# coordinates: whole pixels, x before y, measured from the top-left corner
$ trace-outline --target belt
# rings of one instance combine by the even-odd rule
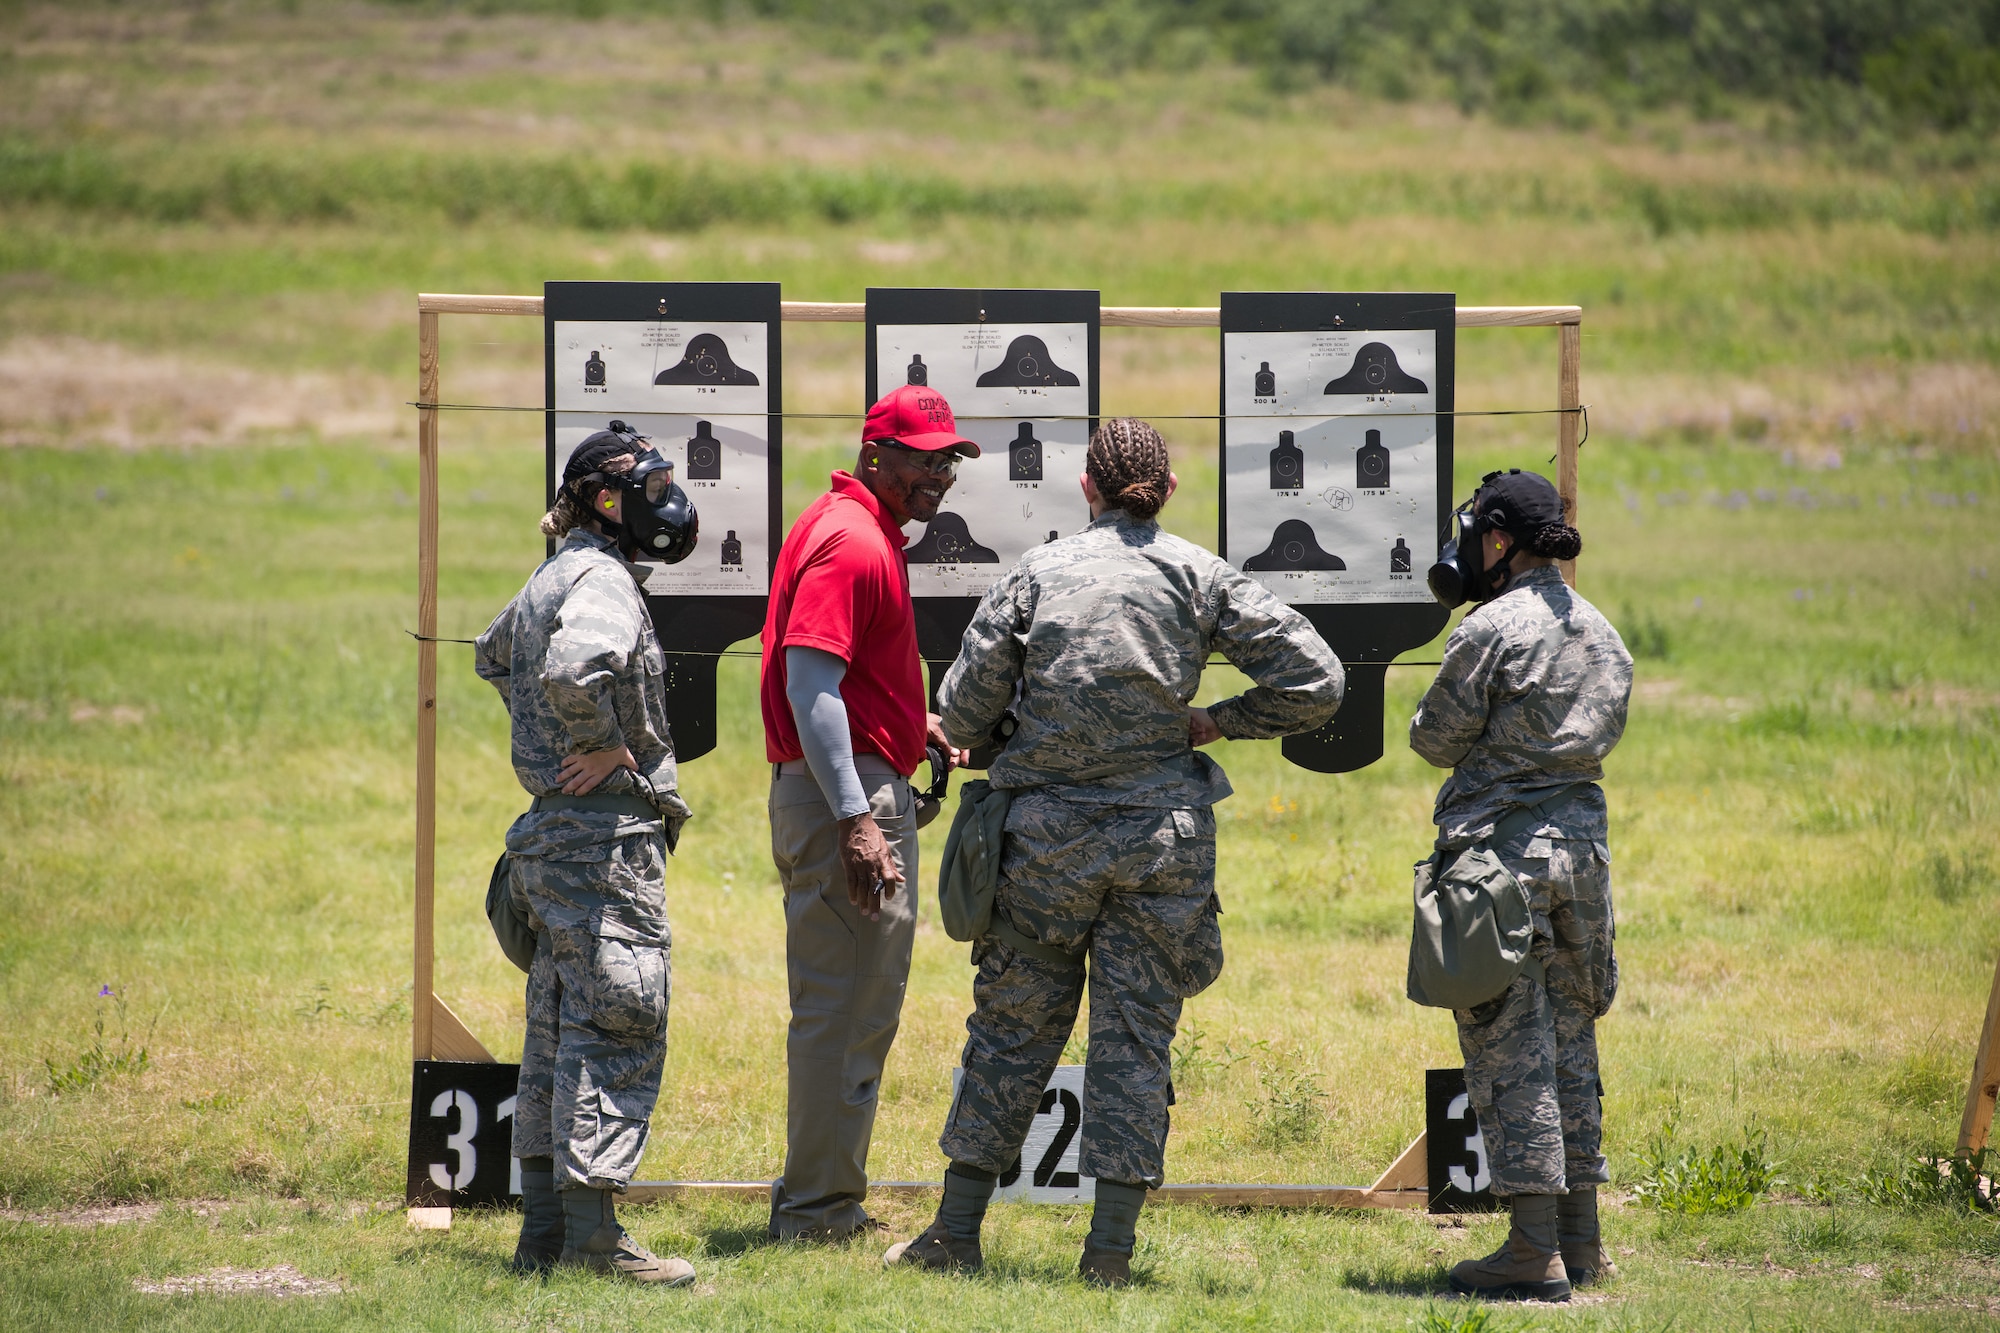
[[[907,775],[901,773],[884,758],[870,751],[852,755],[854,769],[859,774],[900,777],[907,779]],[[774,764],[774,776],[811,776],[809,765],[803,758]]]
[[[578,796],[559,794],[536,796],[530,804],[530,812],[570,811],[624,814],[649,821],[658,821],[664,817],[646,798],[631,794],[587,795]]]

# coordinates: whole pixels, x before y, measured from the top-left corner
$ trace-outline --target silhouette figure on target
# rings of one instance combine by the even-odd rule
[[[1043,466],[1042,443],[1034,436],[1031,423],[1020,422],[1016,439],[1009,445],[1009,481],[1039,481],[1043,479]]]
[[[1400,535],[1390,553],[1390,573],[1411,573],[1412,552]]]
[[[1322,550],[1310,524],[1301,519],[1288,519],[1279,525],[1266,549],[1244,561],[1241,567],[1245,572],[1297,571],[1341,571],[1347,568],[1342,558]]]
[[[1294,431],[1280,430],[1278,444],[1269,453],[1269,490],[1295,490],[1302,487],[1305,468],[1305,458],[1303,452],[1295,443]]]
[[[720,441],[712,434],[712,422],[700,419],[696,424],[696,434],[688,439],[688,464],[687,477],[691,480],[719,480],[721,476],[721,456]]]
[[[657,385],[711,385],[756,386],[761,382],[756,374],[734,364],[725,340],[712,333],[701,333],[690,339],[680,362],[655,376],[653,383]]]
[[[906,549],[906,561],[910,564],[996,564],[1000,561],[997,552],[978,543],[972,536],[963,517],[951,511],[940,511],[932,521],[921,539]]]
[[[734,530],[728,530],[721,544],[720,563],[724,568],[741,566],[743,562],[742,545]]]
[[[1259,371],[1255,373],[1253,395],[1259,397],[1271,397],[1276,395],[1275,375],[1272,371],[1269,362],[1261,362]]]
[[[1330,395],[1343,394],[1364,395],[1394,392],[1419,393],[1429,392],[1426,383],[1401,369],[1393,348],[1382,342],[1371,342],[1362,346],[1357,353],[1353,364],[1346,373],[1328,382],[1322,393]]]
[[[1390,486],[1391,455],[1381,442],[1381,432],[1377,428],[1365,431],[1365,443],[1356,453],[1357,488],[1362,490],[1385,489]]]
[[[907,385],[927,386],[928,380],[927,374],[928,369],[924,363],[920,354],[914,354],[907,368]]]
[[[606,365],[598,351],[592,350],[584,366],[584,385],[589,386],[604,386],[606,382]]]
[[[1055,363],[1042,339],[1032,335],[1021,335],[1011,341],[1000,365],[980,376],[976,382],[976,387],[1076,387],[1081,384],[1078,376]]]

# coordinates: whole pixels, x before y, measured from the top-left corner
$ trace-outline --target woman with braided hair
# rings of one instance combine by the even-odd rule
[[[1268,738],[1312,730],[1334,715],[1344,691],[1343,667],[1304,618],[1212,553],[1162,531],[1155,518],[1177,486],[1163,439],[1144,421],[1107,420],[1092,437],[1081,485],[1093,519],[1084,530],[1034,548],[984,596],[938,694],[946,737],[961,747],[983,742],[1011,709],[1018,726],[988,774],[993,788],[1011,795],[990,930],[973,945],[975,1010],[968,1020],[962,1082],[939,1142],[950,1160],[938,1219],[919,1237],[891,1248],[887,1261],[932,1269],[978,1268],[980,1224],[999,1176],[1016,1165],[1048,1080],[1072,1032],[1087,979],[1092,1003],[1079,1171],[1096,1180],[1094,1212],[1079,1271],[1094,1283],[1125,1285],[1146,1189],[1161,1185],[1171,1095],[1170,1052],[1183,1002],[1212,984],[1222,968],[1212,806],[1232,791],[1218,764],[1196,748],[1221,738]],[[1203,709],[1190,706],[1211,652],[1220,652],[1255,682],[1245,693]]]
[[[1508,1199],[1513,1219],[1507,1241],[1494,1254],[1455,1266],[1450,1283],[1461,1294],[1563,1300],[1573,1288],[1614,1275],[1599,1235],[1596,1189],[1609,1178],[1601,1148],[1601,1098],[1594,1024],[1611,1008],[1617,985],[1602,761],[1623,735],[1633,662],[1612,624],[1566,584],[1556,563],[1579,555],[1582,544],[1554,487],[1542,476],[1517,470],[1488,474],[1475,494],[1457,557],[1476,605],[1448,638],[1440,669],[1410,725],[1410,747],[1433,765],[1452,769],[1436,799],[1437,848],[1449,855],[1484,842],[1526,888],[1534,927],[1532,962],[1499,996],[1456,1014],[1470,1104],[1476,1112],[1496,1195]]]

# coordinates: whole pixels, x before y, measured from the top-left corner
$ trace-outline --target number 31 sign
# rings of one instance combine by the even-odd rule
[[[436,1061],[416,1061],[414,1071],[406,1199],[412,1207],[454,1207],[511,1202],[521,1194],[519,1161],[510,1154],[519,1066],[512,1064]]]

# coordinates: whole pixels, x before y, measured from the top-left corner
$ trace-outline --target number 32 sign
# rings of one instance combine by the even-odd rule
[[[519,1160],[510,1155],[519,1066],[515,1064],[433,1061],[416,1061],[414,1069],[406,1198],[411,1207],[453,1207],[512,1202],[521,1192]]]
[[[1073,1203],[1094,1201],[1096,1179],[1079,1175],[1080,1135],[1084,1105],[1084,1065],[1060,1065],[1053,1071],[1023,1145],[1020,1159],[1000,1176],[994,1199],[1034,1203]],[[953,1091],[956,1098],[963,1070],[953,1069]]]

